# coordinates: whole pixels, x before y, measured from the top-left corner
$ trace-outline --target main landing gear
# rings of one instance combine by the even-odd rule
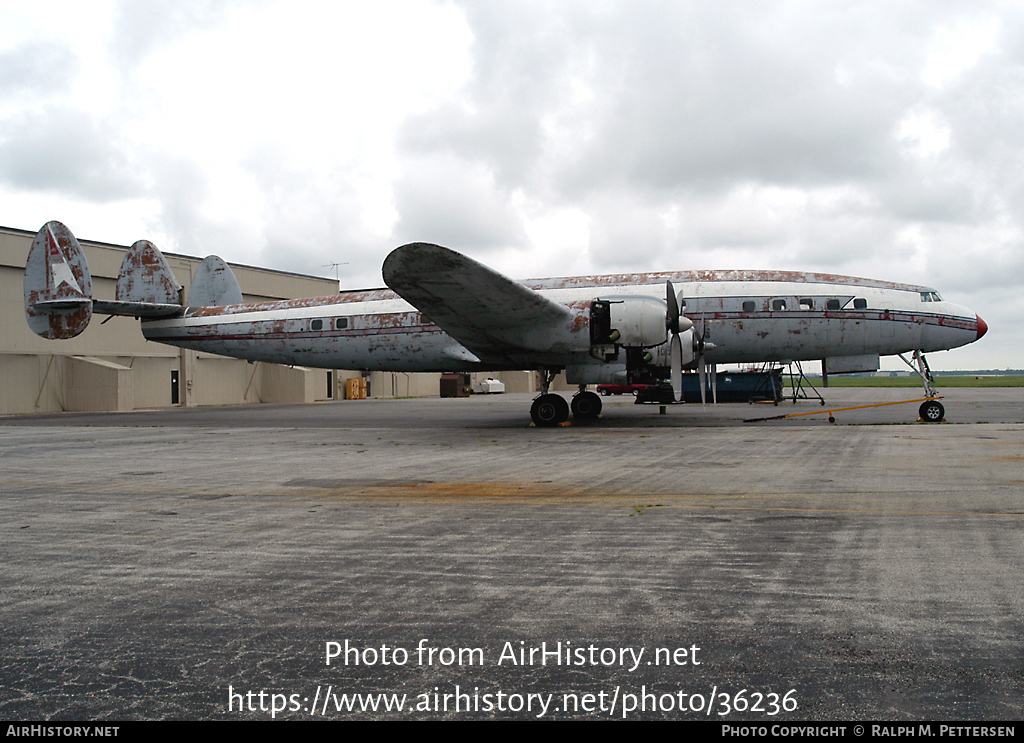
[[[579,419],[591,419],[596,418],[600,415],[603,405],[602,401],[597,393],[585,390],[585,385],[581,385],[577,394],[572,398],[570,407],[574,418]]]
[[[576,420],[588,420],[597,418],[601,412],[603,404],[598,394],[586,390],[584,385],[580,385],[580,389],[572,398],[571,405],[560,395],[548,392],[550,384],[557,372],[541,368],[540,375],[542,394],[535,399],[531,408],[531,418],[537,427],[553,427],[567,422],[571,413]]]
[[[570,413],[569,405],[561,395],[552,393],[546,393],[535,399],[531,408],[531,416],[535,424],[539,427],[549,427],[556,426],[567,421]]]

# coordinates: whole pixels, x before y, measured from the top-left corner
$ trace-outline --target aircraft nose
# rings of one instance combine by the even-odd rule
[[[979,339],[987,333],[988,327],[984,320],[980,316],[976,315],[977,327],[977,333],[976,340]]]

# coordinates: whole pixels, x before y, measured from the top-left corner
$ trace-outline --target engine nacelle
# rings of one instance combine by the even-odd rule
[[[591,346],[604,346],[613,345],[628,348],[647,348],[664,344],[668,338],[666,328],[666,307],[664,301],[650,297],[622,297],[613,299],[596,299],[591,304]]]

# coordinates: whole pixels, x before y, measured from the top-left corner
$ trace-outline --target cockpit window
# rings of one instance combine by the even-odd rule
[[[861,310],[867,308],[867,300],[862,298],[854,298],[854,309]]]
[[[930,291],[926,292],[921,292],[920,294],[922,302],[939,302],[943,301],[941,297],[938,292]]]

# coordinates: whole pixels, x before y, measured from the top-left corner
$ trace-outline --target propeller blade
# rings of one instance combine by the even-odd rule
[[[710,365],[711,383],[711,397],[713,406],[717,404],[717,365],[713,361]]]
[[[702,351],[698,358],[699,382],[700,386],[702,406],[706,406],[706,380],[705,361]]]
[[[679,402],[682,398],[682,345],[680,337],[678,333],[673,333],[670,342],[670,353],[671,381],[674,401]]]
[[[678,302],[671,280],[666,280],[666,302],[667,306],[666,327],[673,335],[680,333],[680,316]]]
[[[689,331],[693,326],[692,321],[685,317],[681,317],[678,300],[673,284],[670,280],[666,280],[666,328],[670,336],[670,361],[671,379],[674,401],[679,403],[682,399],[682,342],[680,334]],[[689,359],[693,359],[693,352],[689,349],[688,354]]]

